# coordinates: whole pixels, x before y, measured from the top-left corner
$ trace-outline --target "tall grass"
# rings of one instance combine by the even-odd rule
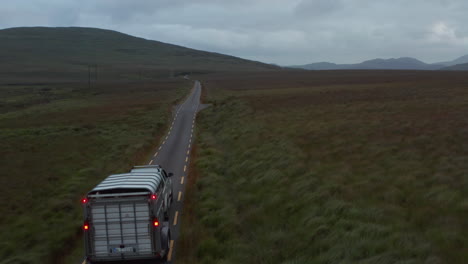
[[[186,198],[192,202],[185,207],[196,215],[184,216],[178,260],[183,263],[463,263],[468,257],[467,230],[468,150],[468,79],[455,85],[452,80],[441,74],[439,82],[428,82],[422,72],[419,81],[409,83],[398,78],[398,74],[388,74],[391,84],[384,80],[377,84],[355,83],[348,85],[303,85],[311,76],[303,76],[303,80],[291,80],[291,88],[277,88],[272,80],[260,78],[255,85],[231,89],[237,82],[244,83],[241,77],[229,77],[205,82],[211,107],[201,112],[198,121],[196,172],[199,178]]]
[[[81,234],[82,214],[79,200],[89,189],[111,173],[124,171],[134,164],[145,160],[151,148],[155,146],[159,136],[163,134],[171,114],[172,105],[186,94],[190,84],[182,81],[161,81],[152,83],[116,84],[109,85],[102,83],[90,90],[77,84],[65,84],[30,86],[0,86],[1,99],[0,128],[0,165],[2,169],[0,181],[0,238],[0,263],[44,263],[63,262],[63,254],[81,247],[79,238]]]

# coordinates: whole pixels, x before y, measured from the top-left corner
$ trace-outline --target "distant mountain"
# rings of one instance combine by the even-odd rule
[[[342,69],[346,68],[347,65],[345,64],[338,65],[338,64],[326,62],[316,62],[318,63],[313,63],[304,65],[290,66],[292,68],[296,68],[310,70],[331,70]]]
[[[12,28],[0,30],[0,70],[25,69],[59,69],[74,70],[81,67],[87,69],[88,65],[109,65],[113,67],[124,65],[135,68],[142,67],[150,69],[164,69],[213,70],[217,71],[236,70],[248,71],[253,70],[269,70],[280,69],[276,66],[217,53],[202,51],[156,41],[135,37],[114,31],[94,28],[70,27],[25,27],[21,28]]]
[[[454,71],[468,71],[468,63],[463,63],[465,64],[459,64],[447,67],[445,67],[439,70]]]
[[[365,61],[361,63],[351,66],[352,69],[391,69],[424,70],[432,70],[437,69],[441,67],[440,65],[435,65],[427,64],[423,62],[413,58],[407,57],[403,57],[395,59],[394,58],[388,59],[377,59]]]
[[[461,57],[460,57],[454,60],[450,61],[435,63],[438,64],[446,66],[453,66],[459,64],[463,64],[468,63],[468,55],[466,55]]]
[[[435,70],[444,66],[442,65],[432,64],[428,64],[418,60],[414,58],[406,57],[401,58],[381,59],[377,59],[369,60],[356,64],[338,64],[326,62],[321,62],[303,65],[291,66],[293,68],[298,68],[310,70],[324,70],[359,69],[377,69],[410,70]]]

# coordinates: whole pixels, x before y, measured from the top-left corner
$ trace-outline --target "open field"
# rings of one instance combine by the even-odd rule
[[[179,263],[465,263],[468,258],[468,131],[468,74],[452,72],[369,71],[332,71],[328,72],[300,72],[228,74],[202,77],[205,89],[205,102],[214,105],[200,113],[197,122],[197,153],[191,182],[187,190],[177,259]]]
[[[62,262],[61,255],[81,248],[80,239],[82,222],[80,197],[110,173],[125,171],[131,166],[147,160],[149,152],[159,142],[159,136],[164,135],[173,105],[187,94],[192,85],[190,81],[168,78],[143,82],[94,82],[90,90],[85,83],[55,83],[0,85],[0,165],[2,169],[0,180],[0,257],[0,263],[45,263]]]

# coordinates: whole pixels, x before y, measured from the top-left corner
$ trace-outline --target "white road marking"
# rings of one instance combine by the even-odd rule
[[[185,164],[184,166],[184,172],[185,172],[187,167],[186,166]]]
[[[154,155],[155,158],[158,154],[158,153],[157,151]]]
[[[153,161],[154,160],[150,160],[149,165],[151,165]]]
[[[181,179],[181,184],[184,184],[184,176],[182,176]]]
[[[185,162],[188,162],[188,157],[187,155]]]
[[[182,200],[181,199],[182,192],[180,190],[178,196],[178,201]]]

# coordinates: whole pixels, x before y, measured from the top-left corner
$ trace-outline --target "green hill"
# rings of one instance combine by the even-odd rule
[[[11,77],[11,73],[20,72],[43,72],[47,75],[55,71],[71,73],[87,71],[89,65],[98,65],[99,70],[112,68],[113,70],[120,69],[123,73],[127,69],[159,70],[190,71],[249,71],[278,69],[278,67],[262,63],[216,53],[201,51],[151,40],[135,37],[114,31],[92,28],[68,27],[51,28],[45,27],[28,27],[24,28],[13,28],[0,30],[0,71],[6,76]]]

